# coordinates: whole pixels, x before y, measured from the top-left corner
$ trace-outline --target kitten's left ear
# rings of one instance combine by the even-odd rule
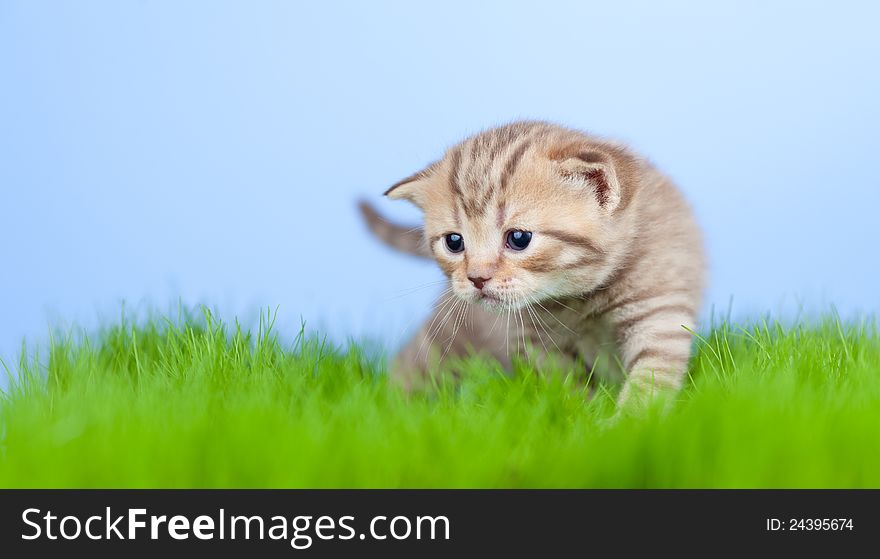
[[[425,196],[425,192],[431,177],[433,177],[440,162],[435,162],[424,169],[392,185],[384,194],[394,200],[407,200],[413,203],[420,208],[424,208]]]
[[[559,163],[563,175],[581,181],[593,191],[601,207],[609,212],[614,210],[620,202],[621,196],[621,188],[612,161],[603,154],[591,151],[584,151],[567,158]]]

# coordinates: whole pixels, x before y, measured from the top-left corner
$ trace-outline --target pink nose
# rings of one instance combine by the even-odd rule
[[[482,289],[485,283],[487,283],[492,278],[474,277],[469,276],[468,278],[477,289]]]

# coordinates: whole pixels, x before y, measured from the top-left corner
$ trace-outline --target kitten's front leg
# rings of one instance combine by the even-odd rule
[[[696,311],[689,302],[677,302],[673,299],[654,296],[650,300],[625,306],[614,313],[613,318],[619,345],[620,354],[626,373],[626,379],[618,400],[619,406],[647,403],[660,394],[674,395],[681,387],[685,378],[691,353],[692,335],[688,330],[694,331]]]

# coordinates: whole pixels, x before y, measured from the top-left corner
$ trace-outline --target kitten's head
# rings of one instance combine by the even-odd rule
[[[622,187],[621,158],[625,156],[621,149],[576,132],[540,122],[523,122],[485,131],[451,148],[442,159],[391,187],[385,194],[393,199],[408,199],[424,212],[424,235],[433,255],[451,282],[455,295],[469,302],[478,302],[496,311],[522,307],[536,301],[580,295],[597,288],[610,276],[618,233],[617,215],[625,204],[627,191]]]

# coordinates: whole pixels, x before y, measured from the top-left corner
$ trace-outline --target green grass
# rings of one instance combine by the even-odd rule
[[[836,318],[788,328],[767,322],[742,328],[725,324],[710,331],[698,345],[688,384],[671,409],[607,421],[614,410],[613,395],[601,391],[593,400],[584,399],[582,387],[564,374],[540,375],[522,363],[510,379],[489,362],[467,361],[465,380],[458,386],[440,386],[435,393],[407,398],[387,384],[379,361],[355,345],[336,349],[313,338],[279,339],[266,319],[252,335],[235,326],[224,325],[206,313],[204,318],[134,324],[124,321],[89,339],[79,335],[53,340],[42,358],[21,359],[15,380],[0,398],[0,487],[613,487],[620,488],[715,487],[880,487],[880,341],[875,323],[841,324]]]

